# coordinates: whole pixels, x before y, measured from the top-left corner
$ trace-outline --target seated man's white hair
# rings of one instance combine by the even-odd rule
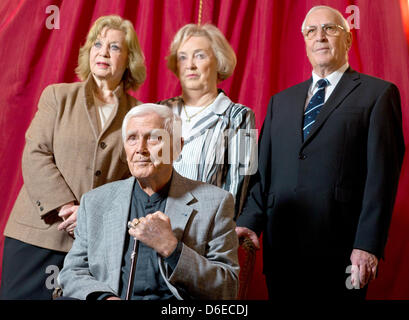
[[[174,125],[177,122],[182,122],[179,116],[173,113],[172,109],[168,106],[150,103],[145,104],[138,105],[130,109],[124,118],[122,125],[122,138],[124,142],[126,139],[126,130],[129,120],[134,117],[143,116],[148,114],[155,113],[164,120],[163,127],[172,137],[173,133]]]

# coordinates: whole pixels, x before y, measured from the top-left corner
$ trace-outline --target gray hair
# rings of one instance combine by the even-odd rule
[[[331,11],[337,15],[340,19],[341,23],[341,25],[345,30],[346,32],[350,32],[350,27],[347,20],[344,17],[340,11],[331,7],[322,5],[318,5],[320,6],[315,6],[310,9],[306,15],[301,27],[301,31],[303,31],[305,27],[305,25],[307,18],[312,12],[317,10],[320,9],[327,9]]]
[[[153,113],[156,113],[159,117],[163,119],[163,123],[164,129],[168,132],[170,136],[174,136],[174,128],[177,123],[181,124],[181,118],[176,114],[174,114],[171,108],[167,106],[150,103],[138,105],[130,109],[124,118],[122,125],[122,138],[124,142],[126,139],[126,130],[128,123],[130,119],[135,117],[142,116]]]
[[[201,36],[205,37],[209,40],[217,62],[217,71],[219,80],[225,80],[231,76],[236,66],[237,60],[235,52],[221,31],[216,26],[209,24],[200,25],[194,24],[187,24],[177,31],[176,35],[175,35],[170,47],[170,52],[166,59],[167,59],[167,66],[177,77],[177,52],[182,44],[191,37],[196,36]]]

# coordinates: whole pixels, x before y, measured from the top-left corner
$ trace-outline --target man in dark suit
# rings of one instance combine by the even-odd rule
[[[246,204],[241,215],[238,219],[236,231],[240,237],[249,235],[258,247],[258,236],[263,230],[263,271],[265,275],[270,299],[278,297],[308,298],[317,297],[364,297],[368,282],[375,278],[379,259],[383,256],[404,152],[399,91],[394,84],[356,72],[349,67],[347,55],[353,41],[347,22],[340,12],[330,7],[319,6],[311,9],[306,16],[302,28],[308,57],[313,69],[312,78],[276,94],[271,99],[259,140],[259,168],[251,183],[251,187]]]

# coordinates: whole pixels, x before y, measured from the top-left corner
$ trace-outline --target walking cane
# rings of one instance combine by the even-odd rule
[[[125,300],[130,300],[132,295],[134,280],[135,272],[135,268],[137,256],[138,241],[135,237],[134,239],[134,243],[133,250],[131,256],[131,267],[128,280],[128,284],[126,296]],[[133,228],[139,223],[138,219],[136,223],[134,223],[128,222],[128,228]]]

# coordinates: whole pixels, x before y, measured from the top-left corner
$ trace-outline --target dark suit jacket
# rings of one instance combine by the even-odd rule
[[[321,110],[308,137],[302,142],[302,128],[304,107],[311,79],[278,93],[271,98],[259,140],[259,170],[252,180],[249,195],[244,209],[237,222],[237,226],[245,226],[259,234],[263,230],[264,272],[268,271],[274,257],[291,252],[298,256],[349,256],[353,248],[363,249],[381,258],[385,246],[398,183],[404,148],[401,120],[400,98],[398,90],[394,84],[348,69]]]

